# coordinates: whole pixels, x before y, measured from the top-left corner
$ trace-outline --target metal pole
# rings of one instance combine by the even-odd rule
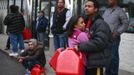
[[[77,15],[80,15],[81,13],[81,0],[77,0]]]
[[[9,12],[9,0],[7,0],[7,15]]]
[[[34,22],[34,26],[33,24],[34,28],[34,32],[33,30],[34,36],[34,38],[37,38],[36,27],[36,23],[37,13],[38,1],[39,0],[35,0],[35,11],[34,15],[35,13]]]
[[[31,26],[32,38],[34,38],[34,19],[33,21],[34,15],[33,16],[34,8],[34,0],[32,0],[32,9],[30,21],[31,25],[30,23]]]
[[[37,10],[38,4],[38,0],[35,0],[35,21],[37,17]]]
[[[53,16],[53,13],[54,13],[54,7],[52,8],[51,0],[49,0],[49,51],[50,51],[50,55],[53,55],[55,51],[55,49],[54,49],[54,39],[52,33],[51,33],[51,27],[50,26],[52,25],[52,22],[53,22],[51,18]],[[52,9],[51,8],[52,8]]]
[[[51,34],[50,30],[51,32],[51,26],[50,28],[51,23],[50,18],[51,20],[51,0],[49,0],[49,5],[48,3],[49,7],[49,13],[48,17],[49,23],[48,29],[49,37],[49,48],[51,52],[52,46],[51,48],[52,37],[50,36]]]
[[[16,5],[16,0],[14,0],[14,5]]]
[[[42,0],[40,0],[39,5],[39,11],[41,11],[41,6]]]
[[[21,12],[25,12],[23,10],[23,0],[21,0]]]
[[[51,0],[49,0],[49,22],[50,22],[50,17],[51,17]],[[51,27],[49,26],[49,27]],[[50,25],[50,24],[49,24]]]

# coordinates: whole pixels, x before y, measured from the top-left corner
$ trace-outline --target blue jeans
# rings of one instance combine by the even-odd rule
[[[9,34],[10,40],[10,42],[12,46],[12,51],[14,52],[18,52],[18,43],[19,45],[19,49],[24,49],[24,45],[23,36],[20,32],[20,34],[15,34],[11,33]]]
[[[67,44],[67,33],[65,32],[66,33],[58,34],[54,35],[54,42],[55,50],[58,50],[56,49],[63,47],[61,48],[65,48],[65,47]]]
[[[35,64],[39,64],[40,66],[40,63],[36,60],[26,60],[28,61],[23,61],[23,63],[22,63],[25,69],[27,69],[31,71],[32,69],[35,65]]]
[[[44,44],[45,32],[37,32],[37,40],[43,44],[44,47]]]
[[[106,69],[106,75],[118,75],[119,65],[119,49],[118,51],[120,42],[120,35],[119,37],[113,40],[112,49],[112,59],[110,64]]]

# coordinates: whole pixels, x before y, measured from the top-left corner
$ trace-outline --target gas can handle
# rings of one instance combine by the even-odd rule
[[[73,47],[69,47],[65,49],[67,50],[71,50],[75,52],[79,57],[81,59],[82,59],[82,55],[83,56],[81,52],[77,50],[75,50],[77,49]]]

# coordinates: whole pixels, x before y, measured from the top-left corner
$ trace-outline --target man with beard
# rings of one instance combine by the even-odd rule
[[[65,0],[58,0],[58,4],[57,9],[54,13],[53,18],[53,23],[51,28],[52,32],[52,33],[54,36],[54,42],[55,50],[61,47],[65,48],[65,47],[67,43],[67,32],[66,34],[67,25],[69,21],[72,16],[72,15],[69,9],[65,8]]]

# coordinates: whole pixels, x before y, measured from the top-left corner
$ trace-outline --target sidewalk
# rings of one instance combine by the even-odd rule
[[[45,67],[45,68],[47,75],[55,75],[53,69],[49,66],[48,62],[50,59],[52,55],[52,52],[48,51],[50,50],[45,50],[46,58],[46,62],[47,60]],[[1,50],[8,55],[8,53],[11,51],[7,50],[4,50],[6,45],[6,41],[8,37],[6,37],[8,36],[4,34],[0,34],[0,50]],[[25,43],[25,45],[26,45],[26,44]]]
[[[52,55],[52,51],[47,50],[45,51],[47,63],[45,67],[47,75],[55,75],[53,69],[49,66],[48,62],[50,59]],[[9,51],[5,51],[4,49],[6,45],[7,35],[1,34],[0,35],[0,49],[3,49],[1,50],[7,53],[9,53]],[[134,73],[130,72],[120,69],[119,71],[119,75],[134,75]]]
[[[10,57],[1,50],[0,51],[0,75],[24,75],[25,74],[25,70],[21,63],[18,63],[18,61],[15,61],[17,60]]]

